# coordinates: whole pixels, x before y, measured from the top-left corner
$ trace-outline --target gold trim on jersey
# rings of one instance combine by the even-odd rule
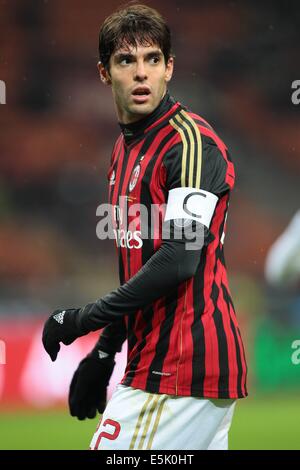
[[[182,110],[173,117],[169,122],[179,133],[182,139],[183,147],[181,178],[181,186],[184,187],[188,186],[200,189],[201,180],[202,158],[202,141],[200,132],[198,127],[194,120],[183,110]],[[193,181],[195,173],[195,164],[197,165],[196,172],[196,178],[194,185]],[[187,157],[189,153],[188,175],[187,172]],[[197,157],[195,160],[195,151],[197,148]],[[192,129],[195,131],[196,139],[193,133]]]

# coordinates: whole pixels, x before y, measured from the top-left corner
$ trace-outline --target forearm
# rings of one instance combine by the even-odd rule
[[[94,347],[94,350],[102,351],[110,355],[114,355],[116,353],[121,351],[123,343],[126,339],[127,335],[127,331],[124,316],[118,321],[116,321],[108,325],[102,330],[98,340]]]
[[[138,310],[152,303],[158,299],[166,295],[180,284],[194,275],[200,260],[200,254],[201,248],[194,250],[187,250],[185,240],[177,240],[173,239],[164,241],[161,246],[157,251],[145,264],[136,275],[132,277],[129,281],[81,311],[78,317],[78,323],[80,328],[85,331],[94,331],[110,323],[118,322],[123,316],[133,314]]]

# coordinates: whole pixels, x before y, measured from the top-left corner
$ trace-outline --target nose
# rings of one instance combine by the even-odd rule
[[[147,73],[145,67],[144,61],[142,60],[138,61],[137,61],[135,73],[135,80],[138,81],[143,81],[147,79]]]

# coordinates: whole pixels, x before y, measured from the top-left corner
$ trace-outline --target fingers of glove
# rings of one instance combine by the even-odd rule
[[[84,411],[80,410],[76,415],[73,416],[76,417],[81,421],[85,419],[86,419],[86,413],[84,409]]]
[[[104,411],[106,406],[107,401],[106,398],[106,388],[105,388],[101,390],[97,397],[96,404],[97,402],[97,409],[101,415]]]
[[[75,393],[70,398],[69,403],[69,407],[71,416],[78,416],[83,413],[84,415],[84,410],[86,406],[85,400],[86,396],[82,393],[78,394],[75,389]]]
[[[101,397],[99,401],[99,393],[95,394],[93,390],[84,383],[84,387],[80,387],[78,383],[77,383],[72,394],[69,395],[69,407],[71,416],[74,416],[81,420],[86,418],[94,418],[96,415],[98,409],[100,409],[101,414],[104,410],[106,405],[106,389],[101,393]]]
[[[86,417],[93,418],[98,410],[102,414],[106,406],[106,391],[109,378],[111,374],[111,370],[107,370],[107,366],[90,357],[88,357],[82,360],[74,374],[70,385],[69,394],[69,407],[71,416],[75,416],[82,420],[86,418]],[[109,369],[114,368],[111,365]]]
[[[70,412],[71,416],[76,417],[77,417],[80,419],[84,419],[85,417],[85,405],[84,401],[80,400],[82,401],[74,400],[74,399],[70,401]]]
[[[56,361],[57,355],[60,349],[59,340],[58,336],[57,335],[56,326],[57,325],[53,324],[53,319],[50,317],[46,322],[44,326],[42,337],[42,340],[44,348],[51,358],[52,361]]]
[[[106,400],[102,400],[102,401],[98,403],[97,408],[98,412],[101,414],[103,413],[106,407]]]
[[[96,402],[90,387],[89,384],[83,381],[80,382],[80,375],[77,370],[74,376],[70,387],[69,400],[69,407],[71,416],[75,416],[80,419],[84,419],[87,417],[88,413],[91,408],[96,408]]]
[[[88,409],[86,414],[87,418],[92,419],[96,417],[97,411],[96,407],[92,407],[89,410]]]
[[[48,337],[46,338],[48,339],[43,340],[43,344],[46,351],[49,355],[51,359],[54,362],[56,360],[60,347],[59,341],[53,340]]]
[[[71,415],[78,418],[79,420],[83,420],[87,418],[91,419],[95,417],[97,412],[96,407],[90,403],[88,403],[85,401],[79,401],[81,402],[77,402],[72,410],[72,411]]]
[[[75,340],[77,338],[73,336],[68,338],[63,338],[62,340],[63,344],[68,345],[72,344]]]
[[[71,381],[70,387],[69,388],[69,392],[68,399],[69,407],[71,415],[73,415],[72,412],[72,410],[74,406],[74,401],[76,404],[76,391],[78,380],[78,370],[76,370]]]

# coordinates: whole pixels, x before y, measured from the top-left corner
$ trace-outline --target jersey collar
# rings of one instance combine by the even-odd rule
[[[125,140],[126,144],[129,145],[138,138],[146,132],[154,127],[162,121],[163,121],[165,117],[169,116],[170,112],[174,107],[178,107],[179,105],[172,96],[171,97],[168,91],[167,92],[156,109],[151,113],[147,116],[136,122],[129,124],[125,124],[119,123]]]

